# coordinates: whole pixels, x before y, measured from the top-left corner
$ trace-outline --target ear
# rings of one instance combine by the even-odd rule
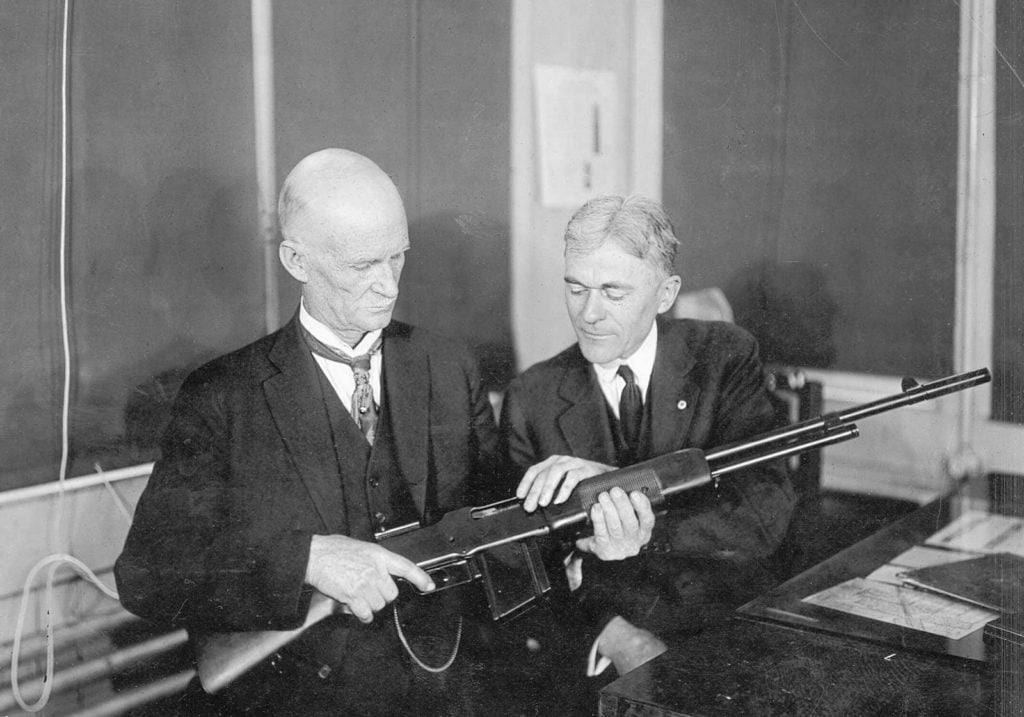
[[[681,278],[677,275],[672,275],[664,280],[659,288],[658,314],[663,313],[672,308],[680,290],[681,284]]]
[[[302,283],[306,283],[309,277],[307,263],[307,256],[301,247],[288,240],[280,242],[279,249],[279,258],[283,266],[293,278]]]

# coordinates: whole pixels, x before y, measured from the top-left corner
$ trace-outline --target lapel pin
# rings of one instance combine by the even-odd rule
[[[687,401],[685,400],[680,400],[676,405],[677,409],[681,411],[686,409],[688,405]]]

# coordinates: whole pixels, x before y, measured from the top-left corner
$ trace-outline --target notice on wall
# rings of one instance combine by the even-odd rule
[[[620,119],[616,76],[612,71],[586,70],[557,66],[539,65],[534,68],[536,114],[539,160],[541,203],[546,206],[577,206],[594,196],[617,192],[622,178],[616,176],[616,153],[621,149],[616,135]]]

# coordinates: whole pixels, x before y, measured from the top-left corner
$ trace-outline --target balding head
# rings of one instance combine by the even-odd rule
[[[398,281],[408,245],[408,229],[403,205],[395,184],[374,162],[359,154],[343,149],[324,149],[308,156],[299,162],[286,178],[280,195],[278,212],[282,238],[279,257],[289,273],[303,284],[303,298],[307,309],[316,318],[329,326],[347,343],[354,345],[363,334],[384,326],[389,322],[398,292]]]
[[[391,179],[371,160],[357,153],[338,148],[329,148],[310,154],[299,162],[288,175],[283,185],[278,202],[278,215],[283,239],[294,241],[308,241],[325,232],[329,235],[335,228],[328,223],[361,223],[384,220],[406,223],[404,208],[398,191]]]

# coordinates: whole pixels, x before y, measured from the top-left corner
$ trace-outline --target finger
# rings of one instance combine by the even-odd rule
[[[398,597],[399,591],[398,587],[394,580],[389,579],[381,585],[381,594],[386,603],[389,603],[393,601]]]
[[[390,551],[385,551],[386,557],[385,567],[390,575],[402,578],[411,583],[422,592],[429,592],[434,590],[435,586],[429,575],[414,563],[406,558]],[[388,582],[393,582],[388,578]]]
[[[366,601],[360,598],[352,598],[347,604],[350,611],[357,619],[364,623],[371,623],[375,614]]]
[[[620,540],[623,536],[623,526],[620,516],[618,507],[610,494],[606,492],[599,495],[599,501],[604,513],[604,520],[609,538],[615,540]],[[612,492],[617,495],[622,493],[621,489],[613,487]]]
[[[595,543],[601,541],[608,539],[605,513],[603,508],[599,503],[595,503],[592,507],[590,513],[593,526]]]
[[[381,591],[377,589],[371,589],[366,592],[365,599],[367,604],[374,613],[378,612],[385,607],[387,603]]]
[[[569,479],[564,465],[558,464],[550,467],[547,471],[544,481],[543,489],[538,501],[539,505],[544,506],[551,504],[554,498],[557,489],[565,482]]]
[[[588,537],[577,539],[575,543],[577,549],[583,552],[592,553],[595,551],[595,545],[596,539],[593,535]]]
[[[516,497],[521,500],[527,497],[530,489],[534,483],[537,475],[544,463],[540,463],[529,467],[524,474],[517,486],[516,493]]]
[[[576,468],[565,474],[556,498],[554,503],[563,503],[568,499],[576,487],[584,478],[584,477]]]
[[[635,509],[641,531],[648,541],[651,537],[656,520],[650,501],[647,496],[639,491],[635,491],[630,494],[630,499]]]
[[[623,535],[639,536],[641,529],[635,508],[630,497],[624,491],[619,488],[615,488],[610,491],[610,496],[615,508],[616,516],[620,523]]]
[[[526,470],[517,487],[516,494],[517,498],[524,499],[528,496],[530,489],[536,484],[538,480],[547,470],[551,466],[567,458],[561,455],[555,454],[531,466]]]
[[[551,467],[561,460],[562,456],[554,455],[529,468],[520,485],[524,484],[529,478],[529,483],[523,495],[524,501],[524,509],[530,512],[536,509],[542,495]]]

